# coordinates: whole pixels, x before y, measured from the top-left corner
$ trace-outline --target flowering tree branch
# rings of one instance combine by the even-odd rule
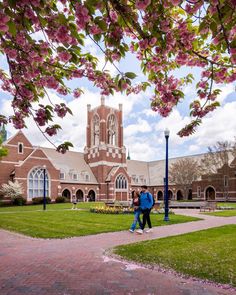
[[[6,58],[10,73],[0,69],[0,87],[12,96],[12,105],[15,115],[7,117],[0,113],[0,125],[4,122],[11,122],[18,129],[25,128],[25,118],[32,116],[40,128],[46,128],[42,131],[45,136],[55,135],[60,128],[59,124],[50,124],[55,116],[63,117],[72,112],[65,104],[55,104],[48,96],[47,89],[52,89],[60,95],[67,95],[72,92],[75,98],[79,98],[82,92],[81,88],[69,89],[66,84],[66,80],[77,78],[86,78],[101,90],[101,95],[109,95],[119,91],[127,94],[140,92],[149,87],[154,91],[151,100],[151,108],[162,116],[168,116],[174,107],[184,99],[183,86],[193,81],[193,76],[189,74],[181,78],[175,75],[175,70],[182,67],[199,68],[201,72],[201,79],[197,81],[196,98],[190,105],[190,115],[193,119],[191,123],[180,131],[178,135],[185,136],[193,133],[205,115],[213,110],[218,106],[217,97],[219,90],[213,89],[219,83],[233,83],[236,79],[236,6],[235,0],[186,0],[105,0],[72,0],[34,0],[30,1],[1,0],[0,5],[0,51]],[[134,53],[147,80],[137,85],[132,82],[137,75],[131,72],[125,72],[113,63],[125,58],[128,52]],[[119,73],[114,77],[107,71],[99,70],[97,57],[86,51],[84,43],[86,38],[90,38],[99,49],[104,53],[106,60],[114,64]],[[38,104],[45,96],[49,99],[50,105]],[[63,152],[68,145],[63,145],[57,149]],[[37,103],[38,108],[32,108]]]

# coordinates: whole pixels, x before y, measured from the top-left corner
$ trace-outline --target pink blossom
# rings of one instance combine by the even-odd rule
[[[56,104],[54,110],[57,114],[59,118],[60,117],[62,118],[67,114],[68,110],[68,109],[64,103],[59,104],[61,105]]]
[[[0,13],[0,31],[5,32],[7,32],[9,29],[8,24],[7,26],[7,22],[10,20],[9,16],[5,15],[2,13]]]
[[[53,136],[57,134],[57,128],[54,126],[50,126],[52,127],[47,127],[45,131],[49,136]]]
[[[6,55],[7,54],[9,58],[14,59],[17,57],[17,51],[14,49],[6,48],[5,51]]]
[[[72,39],[72,37],[70,36],[68,28],[65,26],[60,26],[58,30],[56,32],[55,36],[58,42],[66,43],[70,43]]]
[[[34,119],[38,124],[40,126],[44,126],[48,120],[48,115],[46,109],[41,107],[42,108],[39,108],[36,112],[36,117],[35,115]]]
[[[179,5],[181,1],[182,0],[172,0],[171,3],[175,6]]]
[[[59,57],[61,61],[65,62],[65,63],[69,61],[71,58],[72,57],[71,54],[66,51],[63,51],[58,53],[58,57]]]
[[[80,69],[79,70],[75,70],[72,72],[72,76],[76,78],[80,78],[83,77],[84,71],[85,70]]]
[[[11,117],[10,118],[10,122],[12,122],[14,126],[14,128],[19,129],[23,129],[25,127],[25,123],[22,115],[20,112],[15,112],[15,115]]]
[[[141,10],[145,10],[147,7],[148,6],[150,5],[151,1],[152,0],[137,0],[135,5],[137,9]]]
[[[73,95],[75,98],[79,98],[81,96],[82,90],[80,89],[76,89],[73,91]]]
[[[88,13],[88,9],[84,6],[80,4],[77,1],[76,6],[76,13],[75,11],[76,19],[76,24],[78,25],[79,29],[84,29],[86,25],[90,20],[91,18]]]
[[[208,87],[208,83],[206,81],[202,81],[198,83],[198,86],[201,88],[205,89],[206,87],[207,85]]]
[[[49,88],[55,89],[57,88],[59,83],[56,80],[53,76],[49,77],[48,77],[44,80],[46,80],[45,86]]]
[[[112,60],[116,60],[119,61],[121,57],[120,53],[116,52],[113,52],[111,55]]]
[[[67,95],[68,93],[67,89],[64,87],[60,86],[59,88],[58,86],[57,92],[62,95]]]
[[[111,10],[109,14],[112,21],[113,22],[117,22],[118,18],[118,17],[117,13],[113,10]]]
[[[157,42],[157,38],[155,37],[151,38],[151,40],[149,41],[149,45],[153,47],[156,43]]]
[[[89,29],[90,33],[94,35],[100,34],[102,31],[97,25],[92,25]]]

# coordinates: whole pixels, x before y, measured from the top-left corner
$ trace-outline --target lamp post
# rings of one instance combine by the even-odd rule
[[[46,210],[46,165],[43,165],[43,210]]]
[[[168,140],[170,131],[167,129],[165,129],[164,133],[166,141],[166,154],[165,171],[165,193],[164,197],[165,201],[165,212],[164,221],[169,221],[169,216],[168,199]]]

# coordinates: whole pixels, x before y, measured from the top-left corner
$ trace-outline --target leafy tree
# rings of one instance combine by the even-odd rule
[[[49,97],[47,90],[52,89],[61,95],[66,95],[72,92],[77,99],[83,91],[79,88],[71,89],[66,86],[66,81],[77,78],[85,78],[92,82],[94,86],[100,88],[102,96],[112,94],[116,91],[123,91],[127,94],[140,92],[149,87],[154,91],[151,100],[151,108],[163,116],[167,116],[178,103],[184,99],[183,86],[192,82],[193,77],[191,73],[181,78],[174,75],[176,70],[182,67],[198,67],[201,71],[201,79],[197,82],[196,97],[190,105],[192,121],[179,132],[179,136],[186,136],[194,132],[203,117],[218,106],[217,97],[219,90],[215,89],[215,84],[222,83],[230,83],[236,80],[236,0],[188,0],[184,1],[180,0],[72,0],[34,0],[30,1],[2,0],[0,4],[0,52],[5,56],[9,67],[9,71],[0,70],[1,88],[12,96],[12,105],[15,115],[8,117],[0,115],[0,124],[10,122],[18,129],[25,128],[25,118],[32,116],[45,136],[56,135],[61,126],[53,123],[53,116],[64,117],[67,113],[72,114],[71,110],[64,104],[55,104]],[[141,69],[148,79],[139,84],[131,83],[137,74],[130,72],[122,72],[114,62],[126,57],[129,52],[135,54],[140,63]],[[113,77],[107,70],[98,70],[98,59],[86,49],[85,42],[86,38],[92,40],[105,56],[106,60],[114,64],[119,74]],[[65,152],[71,144],[67,142],[58,147],[58,151]],[[40,98],[49,98],[42,104],[37,104]]]
[[[181,159],[170,165],[169,174],[169,178],[170,182],[174,184],[182,190],[184,194],[184,196],[187,200],[189,189],[191,189],[192,183],[194,181],[200,176],[199,169],[199,165],[198,161],[195,160],[190,158],[183,158],[185,159]]]
[[[232,160],[232,157],[236,157],[236,137],[234,143],[227,141],[219,141],[214,145],[212,147],[208,146],[208,151],[201,160],[201,173],[204,174],[214,174],[218,172],[216,171],[224,166],[224,165],[228,167],[230,163],[230,160]]]
[[[229,166],[232,159],[236,157],[236,136],[234,142],[224,141],[219,141],[214,145],[212,147],[208,147],[208,151],[204,156],[201,161],[201,174],[207,175],[211,175],[219,173],[219,168],[220,170],[221,175],[222,174],[220,179],[221,179],[219,184],[221,185],[223,194],[227,199],[228,195],[228,183],[230,168]]]

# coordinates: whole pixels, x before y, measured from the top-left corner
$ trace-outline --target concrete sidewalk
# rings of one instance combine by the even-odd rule
[[[105,250],[118,245],[181,234],[219,226],[229,224],[236,224],[236,217],[217,217],[205,215],[198,216],[198,210],[186,210],[180,209],[174,211],[177,213],[204,218],[204,220],[180,224],[156,227],[152,233],[140,235],[130,233],[126,231],[63,239],[49,240],[29,238],[21,235],[4,231],[0,231],[0,294],[3,295],[7,294],[11,295],[18,294],[61,294],[65,295],[84,294],[150,294],[191,295],[236,294],[236,289],[224,289],[211,284],[204,283],[197,280],[181,278],[170,273],[164,273],[154,269],[144,268],[136,265],[123,262],[104,256]]]

